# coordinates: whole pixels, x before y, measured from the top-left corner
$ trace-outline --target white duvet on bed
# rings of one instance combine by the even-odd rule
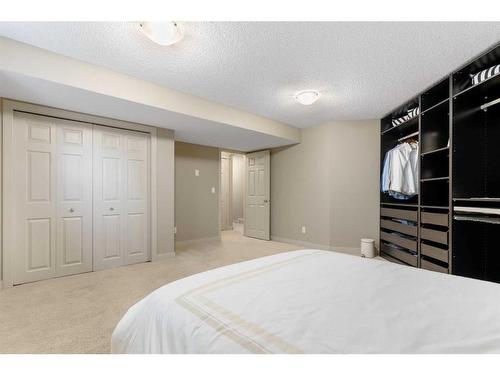
[[[257,259],[220,268],[185,278],[159,288],[129,309],[116,328],[112,337],[112,352],[117,353],[467,353],[500,352],[500,285],[412,268],[383,261],[366,259],[321,250],[300,250]]]

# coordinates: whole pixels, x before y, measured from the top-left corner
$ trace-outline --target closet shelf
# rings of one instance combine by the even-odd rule
[[[381,205],[396,206],[414,207],[418,207],[418,204],[402,203],[388,203],[382,202],[380,203]]]
[[[430,178],[425,179],[421,179],[421,182],[428,182],[444,180],[448,180],[450,178],[447,176],[442,177]]]
[[[491,217],[475,216],[459,215],[455,215],[453,216],[454,220],[464,221],[468,221],[484,223],[489,224],[496,224],[496,225],[500,224],[500,218],[496,217]]]
[[[395,130],[400,130],[410,126],[417,122],[418,122],[419,116],[415,116],[409,120],[399,125],[391,127],[392,128],[387,129],[381,133],[382,135],[391,134],[395,132],[397,131]]]
[[[500,79],[500,75],[494,75],[489,78],[485,80],[478,84],[470,86],[457,93],[453,94],[453,98],[455,99],[460,96],[466,93],[479,88],[481,90],[487,90],[491,86],[495,86],[495,82],[497,84],[499,83],[494,81]]]
[[[424,205],[419,206],[422,208],[431,209],[441,209],[445,210],[443,209],[449,210],[449,207],[447,206],[440,206]]]
[[[475,202],[500,202],[500,198],[453,198],[453,201],[461,201],[468,202],[466,201]]]
[[[422,153],[421,154],[422,157],[426,155],[428,155],[440,152],[449,150],[449,147],[447,146],[445,147],[444,147],[429,151]]]
[[[428,112],[436,108],[449,101],[449,98],[447,98],[438,103],[432,106],[421,113],[421,115],[423,115]]]

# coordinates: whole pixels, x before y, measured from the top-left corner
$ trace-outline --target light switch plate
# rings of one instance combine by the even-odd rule
[[[212,187],[211,189],[211,193],[214,194],[215,194],[215,187]]]
[[[302,234],[306,234],[306,227],[304,226],[302,226],[301,230]]]
[[[177,229],[175,225],[174,228],[174,234],[177,234]]]
[[[195,169],[195,175],[197,178],[200,174],[200,173],[199,169]]]

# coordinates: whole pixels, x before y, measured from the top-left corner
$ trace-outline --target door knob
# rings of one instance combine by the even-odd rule
[[[264,200],[264,203],[268,203],[269,202],[266,198],[266,200]]]
[[[71,208],[70,207],[69,212],[74,212],[74,210],[75,209]]]
[[[115,209],[112,207],[110,207],[110,211],[113,211]]]

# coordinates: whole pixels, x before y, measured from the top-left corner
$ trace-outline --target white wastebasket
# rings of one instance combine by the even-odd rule
[[[371,258],[375,257],[375,252],[374,239],[361,239],[361,255],[362,257]]]

